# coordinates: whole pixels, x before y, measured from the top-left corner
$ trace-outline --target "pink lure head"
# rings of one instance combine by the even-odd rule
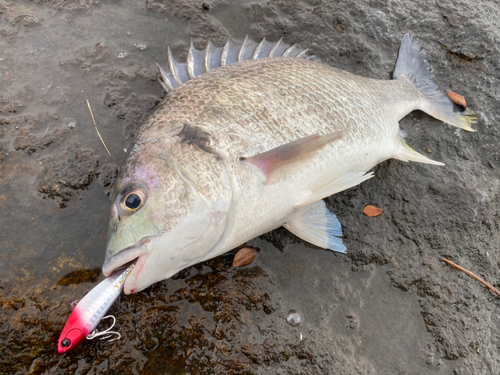
[[[88,334],[87,330],[83,325],[81,319],[80,320],[81,314],[77,306],[73,311],[68,320],[59,338],[58,345],[58,353],[63,354],[76,347],[83,341]]]

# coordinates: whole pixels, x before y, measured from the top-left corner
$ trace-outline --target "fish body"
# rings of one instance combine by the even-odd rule
[[[272,50],[266,58],[255,57],[259,46],[248,49],[246,40],[239,49],[237,62],[225,64],[232,51],[230,46],[220,51],[221,66],[194,78],[193,58],[197,56],[191,47],[185,71],[170,58],[170,76],[161,70],[164,88],[171,91],[157,110],[138,131],[133,149],[114,186],[111,196],[111,214],[104,274],[110,274],[120,265],[138,258],[136,266],[125,284],[125,294],[136,292],[193,264],[220,255],[259,235],[283,225],[301,238],[318,246],[344,252],[341,227],[334,214],[327,210],[321,199],[361,183],[372,176],[368,171],[377,164],[390,158],[441,165],[417,153],[407,146],[400,135],[399,120],[415,109],[420,109],[446,122],[467,130],[474,121],[471,111],[462,112],[431,82],[424,53],[410,35],[405,35],[392,81],[377,80],[359,76],[304,58],[303,52],[294,51],[296,57],[274,57]],[[210,43],[204,54],[205,70],[211,67]]]
[[[125,280],[133,268],[135,264],[131,264],[128,268],[121,272],[117,272],[104,280],[95,287],[80,300],[73,310],[68,320],[61,333],[58,343],[58,353],[63,354],[81,344],[81,342],[95,330],[97,326],[111,306],[123,290],[123,285]]]

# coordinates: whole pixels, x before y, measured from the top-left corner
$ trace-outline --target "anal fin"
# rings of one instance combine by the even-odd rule
[[[409,146],[402,140],[399,147],[399,154],[397,158],[404,161],[412,161],[416,162],[437,165],[442,166],[446,165],[444,163],[432,160],[414,150]]]
[[[307,159],[315,155],[313,154],[323,147],[332,142],[343,138],[345,131],[338,131],[323,135],[315,134],[289,143],[249,158],[241,158],[242,161],[250,162],[260,168],[266,177],[266,182],[269,181],[274,171],[284,166]]]
[[[303,240],[322,248],[344,253],[346,252],[346,248],[341,238],[342,234],[341,225],[336,216],[326,208],[325,202],[322,199],[301,208],[292,216],[291,220],[284,224],[284,227]]]

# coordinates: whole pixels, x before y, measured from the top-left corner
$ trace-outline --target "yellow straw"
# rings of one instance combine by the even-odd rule
[[[90,111],[95,128],[98,135],[107,152],[110,157],[111,155],[103,139],[100,134],[96,124],[92,110],[88,100],[86,100]]]

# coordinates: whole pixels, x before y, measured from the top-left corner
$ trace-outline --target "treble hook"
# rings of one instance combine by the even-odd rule
[[[107,336],[101,338],[100,340],[102,340],[106,339],[110,337],[114,334],[119,336],[111,340],[108,341],[113,341],[117,340],[121,338],[121,334],[117,332],[111,330],[114,326],[116,322],[116,320],[114,316],[113,315],[109,315],[104,317],[103,316],[102,320],[109,318],[113,318],[113,322],[111,326],[105,330],[101,332],[98,331],[97,328],[91,333],[87,336],[87,340],[91,340],[97,337],[107,335]]]

